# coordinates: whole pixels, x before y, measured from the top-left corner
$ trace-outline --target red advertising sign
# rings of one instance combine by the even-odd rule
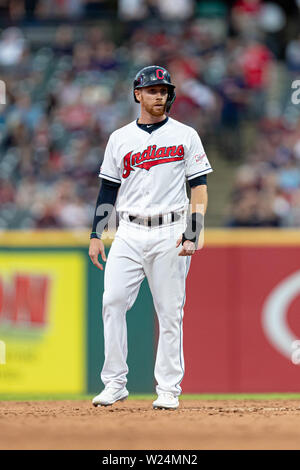
[[[184,314],[184,339],[185,375],[182,385],[183,393],[288,392],[300,392],[300,235],[299,245],[295,244],[250,244],[210,244],[193,256],[187,283],[187,297]]]

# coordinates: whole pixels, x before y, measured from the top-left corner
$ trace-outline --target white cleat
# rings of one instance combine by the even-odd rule
[[[174,396],[171,392],[164,392],[159,394],[157,399],[153,402],[153,408],[156,409],[177,409],[179,406],[179,402],[178,397]]]
[[[95,406],[109,406],[118,401],[124,401],[128,397],[129,393],[126,388],[121,389],[117,389],[112,387],[106,387],[102,392],[93,398],[92,403]]]

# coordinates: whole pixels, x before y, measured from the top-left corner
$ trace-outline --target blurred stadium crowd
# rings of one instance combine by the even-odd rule
[[[17,25],[2,27],[0,41],[0,79],[6,83],[6,104],[0,104],[0,229],[29,228],[90,228],[99,182],[97,177],[108,136],[112,131],[137,117],[138,107],[133,101],[132,84],[136,72],[145,65],[160,64],[168,69],[176,86],[177,98],[172,108],[171,116],[197,129],[206,148],[214,148],[220,157],[232,163],[234,174],[234,185],[227,211],[219,224],[227,226],[300,226],[300,109],[291,100],[291,83],[300,75],[300,29],[295,28],[287,39],[280,34],[290,19],[281,8],[272,3],[273,9],[266,10],[261,0],[240,0],[233,2],[184,0],[119,0],[110,19],[100,15],[109,9],[109,1],[41,1],[0,2],[0,11],[9,19],[18,20],[27,17],[35,28],[34,34],[28,33],[28,28]],[[61,21],[48,33],[40,21],[53,15],[53,11],[62,12],[63,18],[83,18],[79,23]],[[99,16],[99,23],[84,24],[85,14]],[[299,23],[298,3],[295,1],[296,17]]]

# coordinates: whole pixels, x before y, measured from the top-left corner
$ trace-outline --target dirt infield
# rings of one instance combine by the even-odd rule
[[[281,400],[271,401],[244,400],[226,401],[194,401],[181,399],[181,407],[177,411],[151,410],[151,400],[129,401],[115,404],[111,407],[94,408],[89,401],[54,401],[18,402],[6,401],[0,403],[0,449],[163,449],[198,449],[300,449],[300,401]]]

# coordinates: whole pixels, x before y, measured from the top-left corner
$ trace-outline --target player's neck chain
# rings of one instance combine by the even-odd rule
[[[168,117],[167,116],[164,120],[156,123],[150,124],[142,124],[138,122],[138,118],[136,121],[137,126],[150,134],[155,130],[156,130],[162,126],[168,121]]]

